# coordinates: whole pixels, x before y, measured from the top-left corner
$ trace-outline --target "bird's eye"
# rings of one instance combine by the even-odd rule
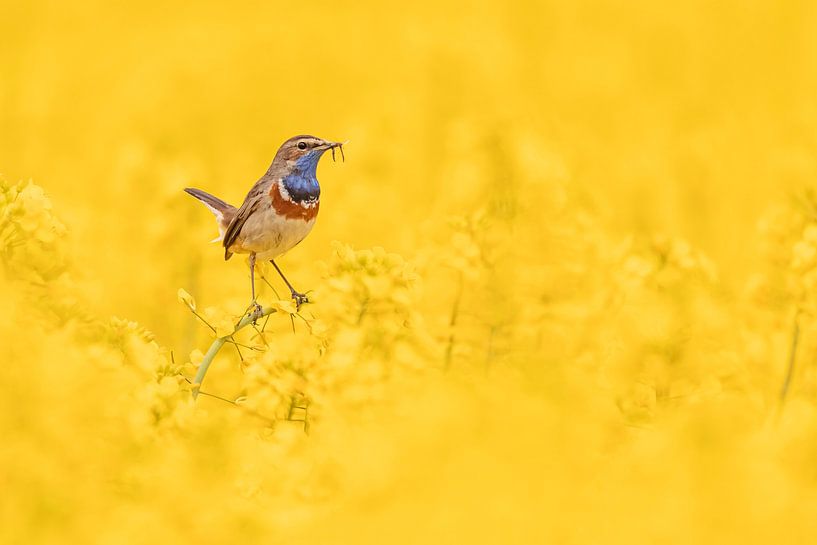
[[[306,149],[307,145],[306,143],[302,141],[303,142],[299,142],[297,147],[302,150]]]

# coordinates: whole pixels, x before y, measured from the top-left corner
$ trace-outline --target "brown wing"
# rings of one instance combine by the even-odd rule
[[[244,224],[260,205],[262,200],[268,192],[272,184],[272,180],[265,176],[256,182],[247,195],[243,203],[231,220],[224,234],[223,243],[225,250],[225,260],[229,259],[232,254],[229,249],[236,240],[239,235]]]

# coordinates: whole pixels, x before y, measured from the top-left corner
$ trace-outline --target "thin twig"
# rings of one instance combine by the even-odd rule
[[[237,343],[232,335],[230,335],[228,340],[227,341],[228,343],[233,344],[237,352],[240,361],[243,362],[244,360],[243,356],[239,347],[239,343]]]
[[[799,322],[800,314],[799,310],[795,313],[794,320],[794,324],[788,360],[787,370],[780,394],[780,404],[782,405],[784,402],[789,390],[793,375],[796,361],[796,357],[800,334],[800,326]]]
[[[261,348],[248,345],[241,343],[238,342],[232,339],[231,339],[227,341],[227,342],[246,349],[256,351],[263,351],[263,349]],[[253,327],[255,326],[250,326]]]
[[[202,316],[198,314],[195,310],[188,306],[193,314],[203,323],[209,327],[212,331],[214,333],[216,333],[216,328],[207,322]]]
[[[368,310],[369,305],[370,301],[368,295],[361,303],[360,309],[358,315],[356,325],[360,325],[362,322],[365,315]]]
[[[270,307],[266,307],[247,314],[239,321],[234,331],[227,335],[218,338],[214,340],[204,357],[197,371],[194,381],[192,392],[193,398],[196,399],[201,385],[209,367],[215,357],[224,344],[238,331],[260,318],[268,315],[277,311],[277,309]]]
[[[250,325],[256,332],[258,337],[260,337],[265,346],[269,347],[269,345],[264,337],[263,330],[258,328],[255,324]],[[255,350],[261,351],[263,349],[256,347],[252,348]]]
[[[219,400],[228,403],[250,415],[261,419],[273,426],[276,424],[276,419],[268,417],[235,401],[218,395],[203,391],[198,391],[199,394]],[[188,377],[181,375],[188,383],[193,384],[193,383]]]
[[[261,275],[260,277],[264,283],[265,282],[268,285],[275,295],[277,299],[281,300],[280,296],[277,291],[271,283],[267,280],[265,276]]]
[[[444,370],[448,370],[451,365],[455,340],[454,330],[457,322],[462,297],[464,288],[464,281],[463,274],[460,272],[457,292],[452,311],[449,323],[449,326],[451,330],[446,349]]]
[[[296,422],[302,422],[304,427],[304,432],[308,434],[309,432],[308,409],[308,402],[306,406],[295,405],[295,398],[291,396],[290,399],[290,405],[287,417],[287,421]],[[293,418],[294,409],[303,410],[303,418],[299,419],[297,418]]]
[[[312,333],[312,326],[310,322],[303,316],[299,314],[301,313],[294,314],[303,321],[311,333]]]

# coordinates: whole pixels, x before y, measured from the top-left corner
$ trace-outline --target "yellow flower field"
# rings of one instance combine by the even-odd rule
[[[468,3],[289,2],[57,2],[0,0],[0,540],[3,544],[304,543],[586,544],[811,543],[817,538],[817,46],[812,38],[817,12],[809,3],[791,1],[662,2],[601,0]],[[285,139],[301,132],[347,143],[345,162],[321,161],[322,208],[314,233],[278,263],[313,301],[296,310],[274,270],[263,266],[256,280],[267,317],[232,334],[251,298],[245,256],[225,262],[211,214],[182,189],[197,186],[238,205]],[[194,402],[195,377],[213,340],[225,336]]]

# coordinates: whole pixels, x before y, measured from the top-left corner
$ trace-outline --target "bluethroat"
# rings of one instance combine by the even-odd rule
[[[282,144],[267,172],[252,186],[239,209],[210,194],[196,188],[185,188],[186,192],[200,200],[215,215],[220,236],[215,241],[221,240],[225,251],[225,261],[235,253],[249,255],[249,261],[252,297],[252,304],[257,310],[254,282],[254,272],[256,260],[269,260],[289,289],[297,307],[308,301],[308,296],[295,290],[274,260],[291,249],[303,240],[313,228],[320,205],[320,188],[316,175],[317,164],[326,150],[331,150],[333,159],[337,148],[343,157],[342,143],[328,141],[309,135],[301,135],[290,138]]]

